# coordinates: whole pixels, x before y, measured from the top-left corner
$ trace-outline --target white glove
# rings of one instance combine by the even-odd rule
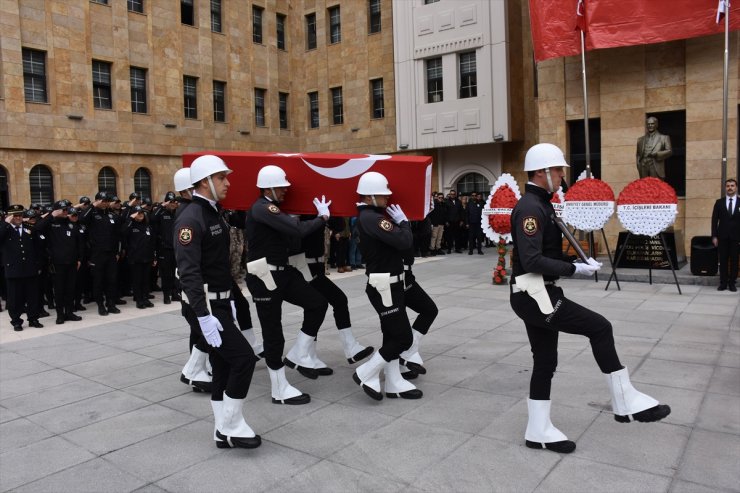
[[[221,347],[222,341],[219,332],[224,330],[221,324],[215,316],[210,314],[202,317],[197,317],[202,332],[208,344],[214,347]]]
[[[331,203],[330,199],[327,203],[324,195],[322,195],[320,202],[317,197],[313,199],[313,203],[317,210],[318,216],[323,216],[330,217],[329,205],[330,207]]]
[[[588,263],[574,263],[576,269],[574,274],[580,274],[588,276],[593,276],[601,267],[603,265],[592,258],[590,256],[588,259]]]
[[[400,205],[394,204],[387,206],[386,210],[388,214],[395,223],[399,225],[404,221],[408,221],[408,220],[405,214],[401,209]]]
[[[237,321],[237,311],[236,307],[235,302],[234,300],[231,300],[230,303],[233,321]]]

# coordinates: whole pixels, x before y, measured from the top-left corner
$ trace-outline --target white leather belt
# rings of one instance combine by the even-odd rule
[[[406,271],[410,272],[412,269],[412,267],[410,266],[404,266],[404,271]]]
[[[325,259],[324,256],[320,256],[322,257],[312,258],[307,258],[308,264],[311,265],[316,264],[320,264],[324,263]]]
[[[268,266],[269,270],[274,271],[282,271],[287,269],[288,267],[289,266],[280,265],[276,265],[268,264]]]
[[[523,290],[519,288],[516,284],[511,284],[512,291],[515,292],[524,292]],[[544,284],[546,286],[555,286],[557,282],[553,281],[545,281]]]
[[[211,300],[217,300],[230,299],[230,294],[231,296],[230,290],[225,290],[227,291],[215,292],[210,292],[210,291],[206,293],[208,299]]]
[[[392,284],[405,281],[404,280],[404,275],[402,274],[398,275],[394,275],[390,276],[390,283]]]

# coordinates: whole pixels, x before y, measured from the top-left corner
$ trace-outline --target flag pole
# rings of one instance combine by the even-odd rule
[[[728,130],[728,85],[729,63],[729,29],[730,5],[726,0],[724,18],[725,24],[723,82],[723,109],[722,132],[722,152],[720,196],[725,195],[725,182],[727,178],[727,152]]]
[[[588,179],[592,177],[590,162],[590,149],[589,128],[589,124],[588,120],[589,118],[588,101],[587,84],[586,63],[585,34],[583,29],[579,29],[580,35],[581,51],[582,73],[584,108],[584,127],[585,149],[586,171]],[[725,56],[727,60],[727,55],[725,55]]]

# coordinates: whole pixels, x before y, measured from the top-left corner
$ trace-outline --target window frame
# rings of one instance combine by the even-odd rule
[[[181,24],[196,27],[196,15],[195,0],[180,0],[180,6]],[[186,22],[187,19],[190,22]]]
[[[252,22],[253,38],[253,42],[257,44],[263,44],[263,20],[264,8],[253,4],[252,9]]]
[[[279,105],[278,103],[279,111],[279,128],[285,130],[289,129],[288,109],[289,97],[289,93],[281,92],[278,93]]]
[[[317,48],[317,40],[316,13],[305,14],[306,43],[306,52]]]
[[[213,89],[212,93],[213,99],[213,112],[214,122],[222,123],[226,122],[226,82],[223,81],[213,80]]]
[[[384,84],[382,78],[378,78],[370,80],[370,87],[371,95],[370,93],[371,107],[371,119],[381,119],[385,117],[384,110],[385,105],[384,98]],[[378,87],[375,86],[379,81],[379,91],[380,95],[378,97]],[[375,104],[380,100],[380,105]]]
[[[266,89],[255,87],[254,90],[254,105],[255,127],[266,127],[266,116],[265,107]]]
[[[110,193],[113,195],[117,195],[117,175],[114,168],[110,166],[104,166],[99,170],[97,179],[98,185],[98,191],[105,191]]]
[[[477,57],[475,51],[458,53],[457,57],[458,73],[458,95],[459,99],[473,98],[477,97]],[[472,55],[472,63],[469,61],[465,61],[464,58],[469,56]],[[464,65],[468,65],[468,70],[464,71]],[[469,66],[472,66],[472,71],[470,70]]]
[[[308,103],[309,129],[320,128],[319,95],[318,91],[313,91],[308,93],[307,92],[308,99]]]
[[[29,171],[28,179],[31,203],[48,204],[53,203],[54,199],[54,180],[52,170],[46,165],[40,163],[33,166]],[[37,176],[34,177],[34,172]]]
[[[341,12],[340,5],[335,5],[328,8],[327,13],[328,24],[329,44],[332,45],[340,43],[342,39],[341,32]]]
[[[141,13],[142,15],[144,12],[144,0],[127,0],[127,8],[129,12]]]
[[[381,20],[382,13],[381,6],[382,0],[368,0],[368,34],[376,34],[382,32],[382,18]]]
[[[152,199],[151,185],[152,187],[152,173],[146,168],[142,166],[135,171],[133,179],[134,183],[134,192],[138,193],[142,199],[148,198]]]
[[[93,59],[91,64],[92,76],[93,97],[94,109],[100,109],[109,110],[113,109],[112,98],[112,63],[100,60]],[[101,70],[104,68],[108,70]],[[107,82],[105,79],[107,76]]]
[[[222,4],[221,0],[210,0],[211,31],[215,33],[223,33],[222,14]]]
[[[130,86],[131,108],[132,113],[143,114],[148,113],[147,88],[147,69],[145,68],[130,66],[129,79]],[[138,87],[139,81],[143,81],[142,87]],[[140,105],[143,105],[143,111],[138,110]],[[140,72],[142,76],[140,77],[134,72]],[[142,95],[142,99],[138,97]]]
[[[286,50],[286,36],[285,29],[287,21],[287,16],[284,14],[276,13],[276,45],[277,49],[284,51]]]
[[[48,96],[46,70],[46,62],[47,52],[30,48],[22,48],[22,66],[24,81],[24,94],[25,102],[34,103],[48,103]],[[33,58],[37,55],[41,57],[41,61]],[[41,74],[35,69],[41,67]],[[37,82],[42,88],[36,88]]]
[[[424,77],[426,89],[426,103],[431,104],[445,101],[444,100],[443,75],[443,70],[442,57],[437,57],[433,58],[427,59],[424,62],[424,68],[425,72]],[[430,71],[439,71],[439,77],[430,77]],[[434,63],[435,67],[429,66]],[[437,94],[440,98],[436,98]]]
[[[183,75],[183,102],[184,118],[196,120],[198,119],[198,95],[197,90],[198,82],[198,78],[193,76]],[[188,92],[189,87],[188,82],[192,82],[193,95],[189,95]],[[188,102],[192,102],[192,106],[188,106]]]

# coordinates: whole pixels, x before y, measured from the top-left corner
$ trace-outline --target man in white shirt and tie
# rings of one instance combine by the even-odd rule
[[[738,258],[740,251],[740,205],[738,204],[737,183],[735,179],[731,178],[725,181],[726,196],[716,201],[712,214],[711,225],[711,232],[713,244],[718,247],[718,252],[720,268],[720,284],[717,290],[722,291],[728,289],[733,292],[737,291],[736,284],[738,273]]]

